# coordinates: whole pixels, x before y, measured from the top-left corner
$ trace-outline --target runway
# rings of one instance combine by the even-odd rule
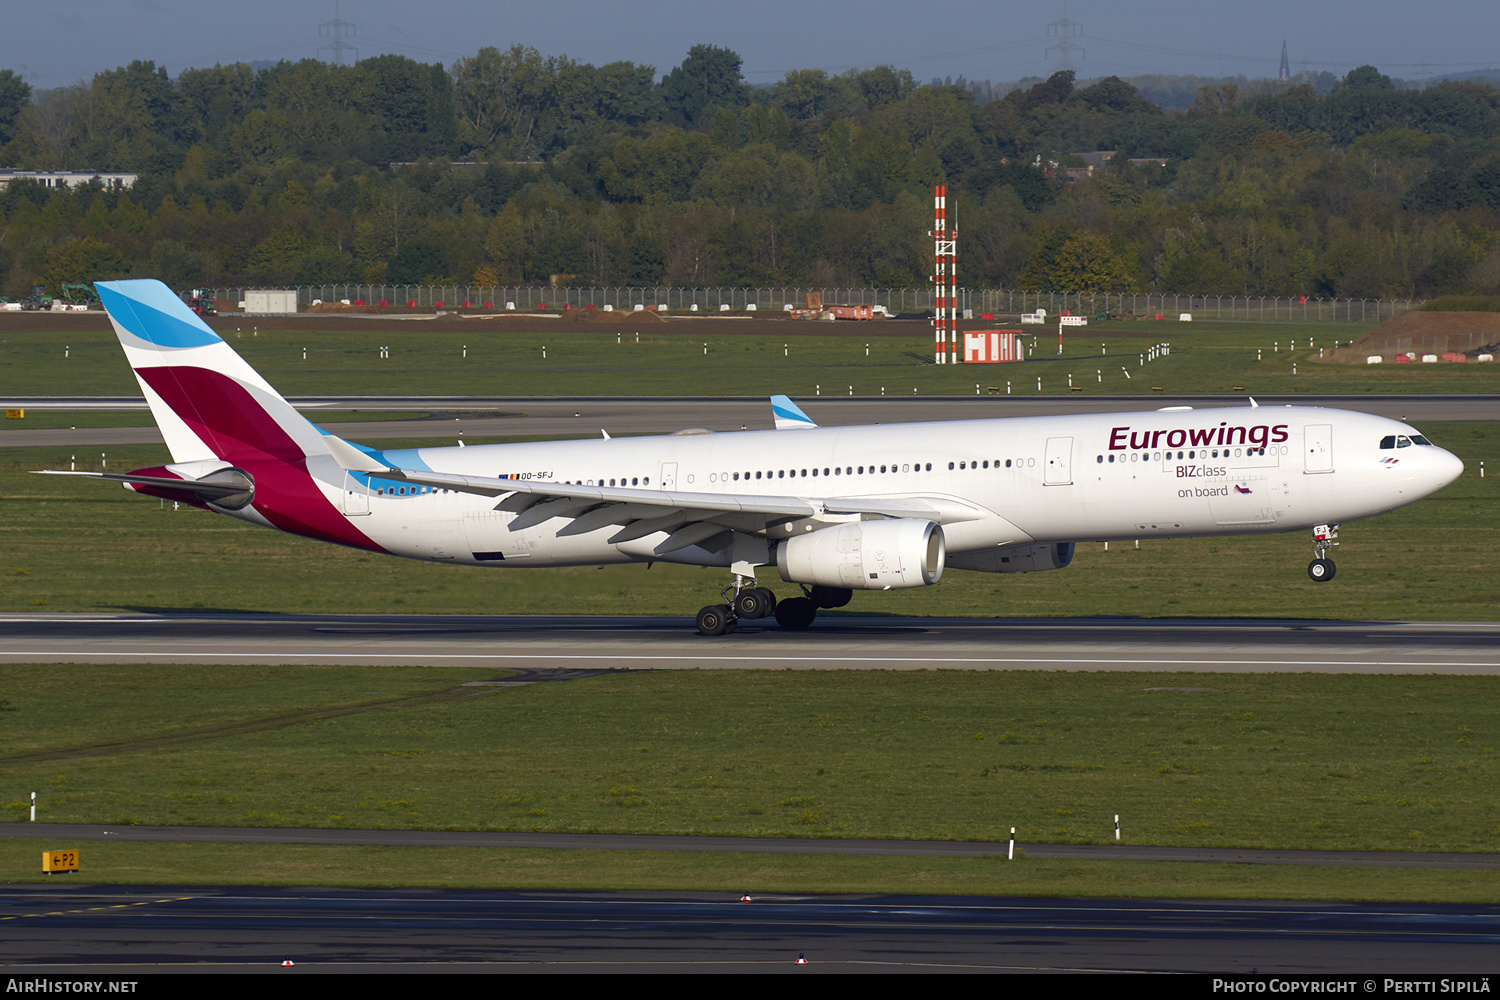
[[[768,620],[742,622],[734,634],[718,638],[699,637],[687,617],[181,614],[14,614],[0,615],[0,662],[417,665],[464,666],[479,671],[524,668],[532,671],[682,669],[924,669],[1218,672],[1293,672],[1500,675],[1500,624],[1482,622],[1380,622],[1079,618],[1057,619],[956,619],[825,615],[804,632],[784,631]]]

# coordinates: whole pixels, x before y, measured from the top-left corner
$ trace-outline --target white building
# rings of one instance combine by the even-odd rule
[[[4,189],[13,180],[30,179],[48,188],[71,187],[97,180],[107,188],[131,188],[139,175],[134,173],[86,171],[34,171],[5,168],[0,168],[0,190]]]

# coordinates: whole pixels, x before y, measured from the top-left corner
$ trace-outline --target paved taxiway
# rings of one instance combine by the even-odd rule
[[[1492,972],[1500,907],[1429,904],[1368,904],[894,896],[768,895],[746,904],[730,893],[560,893],[495,891],[49,885],[12,887],[0,901],[0,921],[9,973],[62,972],[76,978],[121,972],[261,971],[278,974],[361,971],[676,972],[759,973],[775,972],[1162,971],[1275,975],[1441,973],[1448,977]]]
[[[533,670],[622,669],[1000,669],[1467,674],[1500,675],[1500,623],[1116,619],[962,619],[822,616],[808,631],[788,632],[771,622],[747,621],[733,635],[712,639],[696,635],[689,617],[182,614],[13,614],[0,615],[0,662],[374,664],[467,666],[480,670],[525,667]]]

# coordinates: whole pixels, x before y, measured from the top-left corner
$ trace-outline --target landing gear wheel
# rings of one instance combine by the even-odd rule
[[[766,588],[757,587],[743,589],[734,601],[733,608],[736,615],[744,619],[756,619],[765,617],[774,612],[776,600],[773,592]]]
[[[700,634],[707,636],[718,636],[726,634],[733,630],[734,621],[727,606],[721,604],[703,607],[698,613],[696,619],[697,629]]]
[[[813,601],[805,597],[795,597],[780,601],[776,606],[775,616],[779,625],[788,630],[800,630],[808,627],[816,617],[817,608]]]
[[[1331,559],[1320,558],[1312,561],[1308,567],[1308,575],[1315,582],[1327,582],[1335,577],[1336,569],[1335,564]]]
[[[811,587],[808,595],[818,608],[838,608],[846,606],[852,599],[852,589],[840,588],[819,585]]]

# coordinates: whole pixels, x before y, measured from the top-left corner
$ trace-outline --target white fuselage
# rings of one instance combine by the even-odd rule
[[[1412,444],[1413,430],[1404,423],[1356,412],[1306,407],[1244,407],[699,434],[402,450],[383,453],[391,467],[516,480],[754,497],[899,498],[950,501],[975,513],[943,523],[949,554],[1031,543],[1284,532],[1372,516],[1426,497],[1453,480],[1463,467],[1453,454],[1430,444]],[[611,544],[618,527],[559,534],[571,522],[561,517],[515,529],[515,514],[496,510],[495,498],[386,480],[376,475],[322,487],[360,531],[391,553],[414,558],[495,565],[561,566],[657,559],[702,564],[725,564],[697,546],[657,556],[652,549],[664,533]],[[758,533],[771,540],[852,519],[830,515],[775,525]]]

